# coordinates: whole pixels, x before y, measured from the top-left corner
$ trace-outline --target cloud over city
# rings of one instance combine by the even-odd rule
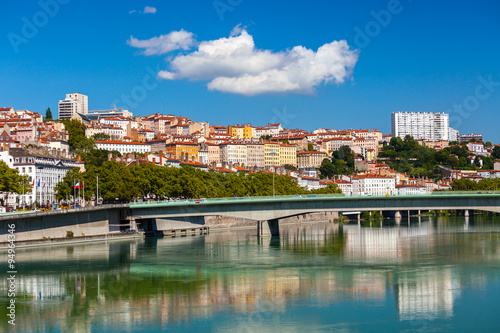
[[[155,14],[157,11],[158,10],[154,7],[149,6],[145,6],[144,10],[143,11],[131,10],[127,13],[131,14],[135,13],[144,14]]]
[[[188,32],[182,29],[179,31],[173,31],[165,35],[162,35],[145,40],[141,40],[137,39],[132,36],[127,40],[127,44],[133,47],[143,49],[142,54],[147,55],[159,55],[171,52],[180,49],[187,50],[193,47],[196,43],[193,33]]]
[[[168,60],[169,70],[163,70],[158,73],[158,77],[169,80],[185,79],[194,80],[205,80],[209,81],[207,85],[208,90],[250,96],[262,94],[285,93],[308,94],[314,94],[317,86],[330,83],[341,84],[347,79],[351,79],[353,70],[358,58],[358,51],[350,49],[346,41],[342,40],[324,44],[315,51],[299,45],[285,51],[275,52],[268,50],[258,49],[255,45],[253,37],[244,29],[237,25],[228,37],[200,42],[196,50],[186,54],[179,54]],[[186,50],[195,45],[193,34],[181,30],[182,36],[177,35],[174,43],[170,34],[152,38],[144,41],[140,41],[132,37],[127,43],[133,47],[144,48],[143,55],[163,54],[178,49]]]
[[[144,14],[155,14],[157,10],[155,7],[145,6],[144,10]]]

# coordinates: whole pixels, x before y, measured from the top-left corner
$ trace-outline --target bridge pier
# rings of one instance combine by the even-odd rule
[[[469,217],[469,210],[464,210],[464,215],[465,217]]]
[[[263,221],[258,221],[257,224],[257,233],[258,237],[267,236],[279,236],[279,224],[278,219],[271,219],[273,220]]]

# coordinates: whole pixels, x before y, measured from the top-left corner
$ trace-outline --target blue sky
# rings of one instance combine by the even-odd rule
[[[0,105],[42,112],[48,107],[56,111],[58,102],[66,93],[79,92],[89,95],[89,109],[111,108],[115,104],[142,116],[162,111],[220,125],[251,122],[258,125],[279,121],[289,128],[376,128],[385,133],[390,133],[390,114],[397,110],[449,112],[452,125],[463,133],[482,132],[487,140],[500,143],[498,125],[500,110],[500,3],[493,1],[311,1],[208,0],[204,1],[127,0],[116,2],[85,0],[41,0],[53,5],[44,10],[38,1],[2,2],[0,7],[4,13],[0,43]],[[212,53],[223,52],[222,64]],[[223,53],[237,45],[234,53]]]

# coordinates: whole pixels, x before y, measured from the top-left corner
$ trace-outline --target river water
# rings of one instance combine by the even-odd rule
[[[399,225],[392,221],[340,225],[329,223],[315,223],[281,226],[281,237],[257,238],[256,229],[238,229],[218,231],[202,236],[105,242],[92,244],[16,249],[17,273],[16,328],[6,324],[7,284],[4,278],[0,283],[1,322],[0,331],[51,332],[177,332],[325,332],[329,331],[356,332],[384,331],[389,332],[499,332],[500,323],[500,217],[477,215],[471,218],[457,217],[430,217],[403,219]],[[3,272],[8,271],[4,260],[0,268]]]

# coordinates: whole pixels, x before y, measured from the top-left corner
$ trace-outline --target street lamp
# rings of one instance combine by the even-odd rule
[[[99,189],[98,184],[99,186],[98,179],[99,171],[96,171],[96,206],[98,205],[99,199]]]
[[[273,166],[273,199],[275,196],[275,174],[276,166]],[[275,151],[271,151],[270,154],[273,155],[280,155]]]

